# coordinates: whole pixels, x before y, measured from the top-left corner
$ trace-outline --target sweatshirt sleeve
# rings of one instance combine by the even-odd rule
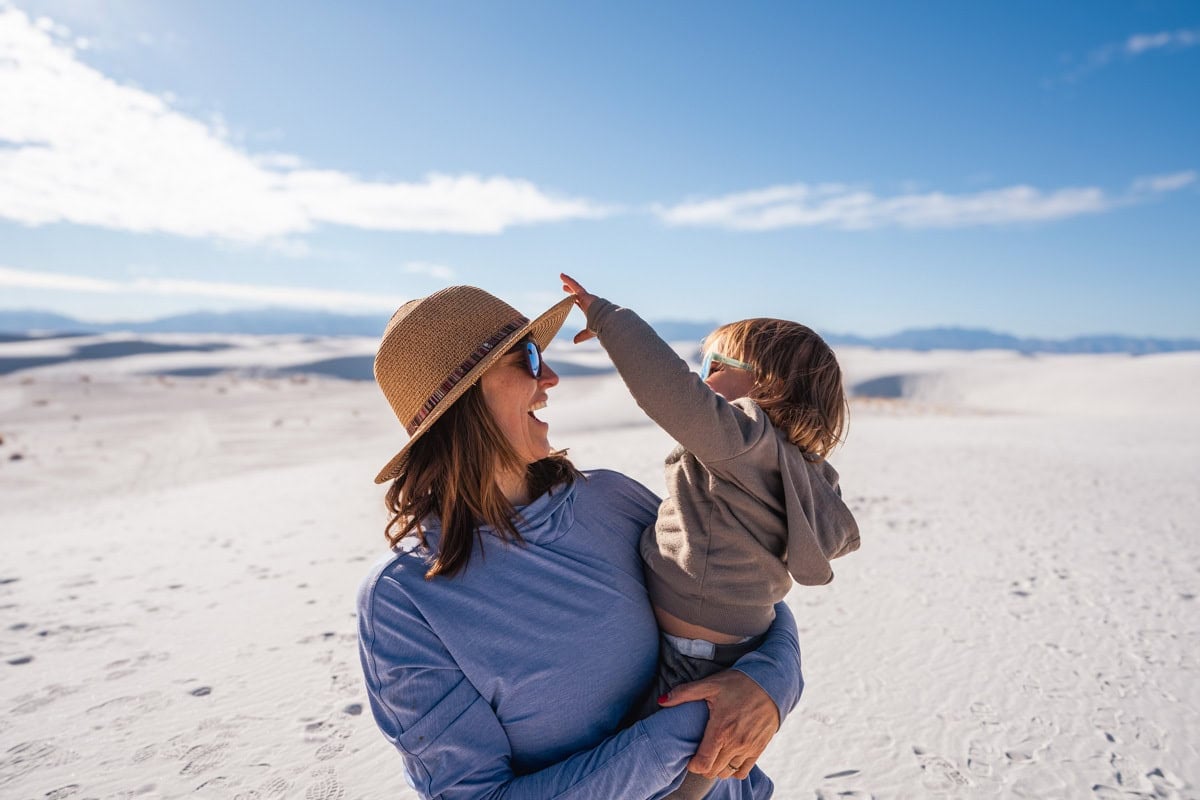
[[[802,693],[804,684],[801,668],[800,650],[794,616],[785,602],[775,604],[775,618],[767,633],[767,638],[759,648],[738,660],[732,668],[742,672],[756,682],[774,701],[779,711],[781,723],[796,705]]]
[[[396,583],[382,576],[365,586],[359,600],[360,650],[372,712],[383,734],[401,753],[410,782],[422,798],[509,800],[607,800],[611,798],[645,799],[663,797],[678,786],[700,740],[708,715],[706,703],[694,702],[661,711],[557,763],[531,774],[518,775],[512,772],[510,747],[504,730],[490,705],[475,689],[409,598]],[[765,676],[771,668],[754,667]]]
[[[754,419],[710,389],[670,347],[632,310],[620,307],[602,298],[595,298],[587,313],[587,327],[596,334],[637,403],[649,417],[687,450],[708,465],[738,456],[747,451],[768,432],[763,418]]]

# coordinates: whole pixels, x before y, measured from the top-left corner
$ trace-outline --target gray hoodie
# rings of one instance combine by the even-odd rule
[[[596,333],[640,407],[680,444],[665,460],[667,497],[660,505],[656,522],[642,536],[641,551],[647,570],[647,586],[654,605],[685,621],[736,636],[753,636],[767,629],[773,618],[773,606],[787,595],[793,580],[804,585],[823,585],[834,578],[829,561],[859,548],[858,526],[841,496],[836,470],[823,459],[805,454],[773,426],[765,412],[747,397],[730,403],[710,389],[646,323],[632,311],[597,298],[588,309],[588,328]]]

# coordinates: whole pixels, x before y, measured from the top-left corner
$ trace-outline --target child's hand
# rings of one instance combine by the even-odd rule
[[[574,279],[564,273],[560,273],[564,291],[571,294],[575,303],[585,315],[596,297],[588,292]],[[580,343],[594,337],[594,333],[586,328],[575,335],[573,343]]]
[[[560,273],[560,278],[563,283],[563,290],[572,295],[577,306],[586,314],[591,304],[597,298],[591,294],[574,279],[565,273]]]

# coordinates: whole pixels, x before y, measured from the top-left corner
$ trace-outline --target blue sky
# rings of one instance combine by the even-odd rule
[[[1200,336],[1200,7],[1193,3],[469,3],[377,4],[0,0],[0,308],[47,308],[95,320],[152,317],[181,311],[279,305],[377,313],[451,283],[476,283],[534,314],[557,297],[560,269],[648,317],[726,320],[762,314],[802,320],[828,331],[880,334],[908,327],[956,324],[1045,337],[1105,332],[1169,336]]]

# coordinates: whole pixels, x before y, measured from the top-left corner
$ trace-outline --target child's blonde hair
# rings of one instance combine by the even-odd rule
[[[703,343],[704,351],[716,350],[720,354],[749,363],[754,369],[755,385],[748,396],[765,411],[773,424],[804,452],[824,458],[843,440],[848,420],[848,402],[844,391],[840,367],[832,350],[819,335],[806,326],[790,321],[768,318],[754,318],[726,324],[711,332]]]

